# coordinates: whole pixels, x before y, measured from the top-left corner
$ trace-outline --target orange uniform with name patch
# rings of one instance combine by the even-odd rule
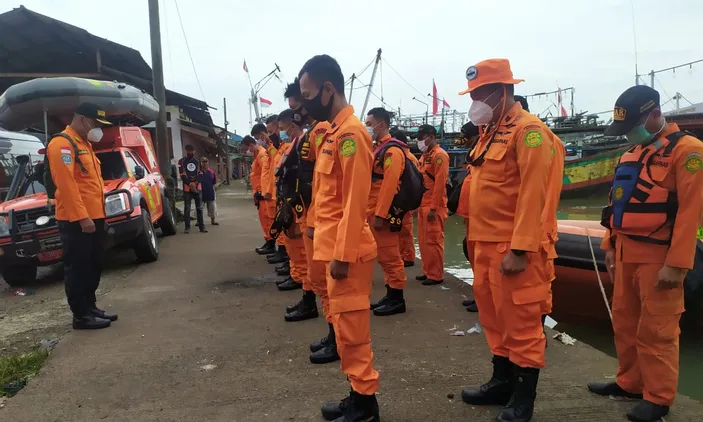
[[[423,274],[433,280],[444,280],[444,229],[446,220],[448,216],[447,203],[447,192],[446,185],[449,173],[449,156],[441,147],[435,145],[421,156],[419,169],[423,175],[425,186],[427,190],[424,194],[421,205],[418,211],[418,240],[422,264]],[[428,215],[431,211],[436,211],[436,218],[432,221],[428,221]]]
[[[253,193],[262,192],[262,172],[263,164],[268,158],[266,149],[257,144],[256,151],[252,157],[252,163],[250,177],[250,182]],[[270,231],[269,233],[270,224],[267,218],[267,206],[263,203],[266,201],[260,201],[259,206],[257,210],[260,223],[266,241],[271,240]]]

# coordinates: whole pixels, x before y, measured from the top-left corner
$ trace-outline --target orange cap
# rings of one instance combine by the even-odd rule
[[[466,69],[466,76],[468,83],[468,88],[458,94],[463,95],[469,93],[478,88],[485,85],[500,83],[513,85],[525,81],[522,79],[515,79],[511,70],[509,60],[505,59],[488,59]]]

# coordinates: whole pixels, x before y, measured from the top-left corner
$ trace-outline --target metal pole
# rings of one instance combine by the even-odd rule
[[[654,88],[655,78],[655,72],[653,69],[650,73],[650,78],[651,82],[650,87],[653,88]]]
[[[224,127],[225,131],[224,146],[223,150],[226,162],[226,184],[229,185],[231,184],[232,164],[229,155],[229,143],[228,128],[227,111],[227,107],[226,98],[223,98]]]
[[[252,105],[254,109],[256,117],[256,123],[259,123],[261,118],[258,106],[258,100],[257,95],[253,88],[252,87],[251,94],[251,99]]]
[[[354,87],[355,74],[352,74],[351,79],[350,87],[350,91],[348,101],[351,105],[353,91]]]
[[[171,174],[171,164],[170,149],[168,144],[169,140],[167,131],[166,104],[166,92],[164,82],[161,41],[159,11],[158,0],[149,0],[148,4],[149,8],[150,35],[151,41],[152,65],[153,93],[159,105],[159,110],[157,119],[155,123],[155,130],[157,157],[161,173],[165,180],[166,188],[166,194],[175,216],[175,188]]]
[[[378,67],[379,63],[380,63],[382,50],[379,48],[377,52],[377,55],[373,71],[368,89],[367,93],[362,110],[360,116],[363,119],[369,101],[373,86]]]

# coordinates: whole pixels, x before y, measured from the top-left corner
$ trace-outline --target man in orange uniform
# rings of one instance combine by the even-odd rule
[[[275,252],[275,242],[271,237],[269,233],[270,226],[267,227],[266,207],[262,202],[264,199],[262,192],[262,186],[261,179],[263,163],[268,159],[266,149],[262,146],[251,136],[247,135],[242,140],[242,147],[246,154],[252,157],[252,163],[250,177],[250,181],[261,227],[264,234],[265,244],[255,250],[257,254],[264,255]]]
[[[277,210],[276,179],[275,173],[277,162],[281,156],[280,147],[282,142],[278,125],[278,115],[274,114],[266,118],[266,134],[269,145],[272,145],[276,150],[273,155],[270,164],[270,169],[271,173],[269,179],[268,191],[271,193],[274,204],[273,209],[273,216],[275,216]],[[282,236],[276,239],[276,244],[278,247],[278,251],[267,256],[267,261],[271,264],[280,264],[282,263],[289,264],[290,259],[287,253],[286,242],[286,238]]]
[[[606,266],[614,281],[612,316],[619,365],[615,382],[589,384],[589,389],[596,394],[642,399],[626,414],[630,421],[657,421],[667,414],[675,399],[679,369],[679,321],[684,308],[684,294],[683,281],[688,270],[692,269],[697,245],[697,231],[703,211],[703,142],[691,135],[681,131],[676,124],[667,123],[661,111],[659,92],[646,86],[635,86],[625,91],[615,102],[613,124],[606,130],[605,135],[624,135],[633,146],[621,158],[616,170],[609,203],[603,214],[603,224],[608,230],[601,246],[606,252]]]
[[[106,120],[106,113],[95,105],[84,103],[78,107],[71,123],[64,131],[50,139],[46,153],[46,160],[55,188],[56,217],[63,247],[63,254],[65,273],[65,289],[68,303],[73,314],[73,329],[97,329],[109,327],[111,322],[117,320],[117,315],[100,310],[96,304],[96,292],[101,278],[105,216],[103,186],[100,163],[93,150],[91,143],[98,143],[102,138],[102,126],[111,124]]]
[[[265,159],[261,160],[261,173],[260,177],[261,185],[261,195],[262,199],[259,202],[260,209],[259,214],[263,219],[261,225],[268,234],[275,214],[275,200],[273,199],[272,184],[273,173],[272,168],[272,161],[276,152],[276,148],[268,136],[266,126],[258,122],[251,130],[251,134],[256,140],[258,145],[265,149]],[[274,240],[274,251],[266,254],[275,253],[275,241]]]
[[[365,421],[369,422],[380,421],[378,404],[375,396],[379,383],[379,373],[374,370],[370,331],[370,297],[373,272],[373,261],[376,256],[376,244],[366,219],[366,207],[370,192],[371,178],[362,176],[371,174],[373,161],[372,140],[364,126],[354,114],[353,107],[347,103],[344,93],[344,79],[338,63],[328,55],[318,55],[307,61],[299,73],[301,91],[304,107],[312,118],[319,121],[329,121],[331,125],[316,161],[315,175],[319,184],[316,196],[316,225],[314,235],[314,258],[328,263],[327,287],[330,300],[330,310],[337,337],[337,345],[343,371],[351,382],[352,392],[342,402],[325,404],[322,408],[323,418],[340,422]]]
[[[541,322],[541,316],[549,293],[547,253],[542,246],[542,213],[545,206],[550,168],[553,135],[540,119],[524,110],[513,98],[513,86],[523,80],[514,79],[507,59],[490,59],[467,68],[468,89],[460,94],[470,93],[473,101],[469,113],[472,122],[483,129],[482,134],[470,155],[472,174],[470,190],[468,242],[474,242],[474,294],[479,310],[479,317],[493,355],[493,375],[490,381],[477,389],[467,389],[462,392],[462,400],[471,405],[501,404],[505,406],[497,417],[497,421],[529,421],[532,417],[540,368],[545,366],[545,338]]]
[[[444,226],[448,216],[447,203],[447,191],[446,187],[449,171],[449,156],[436,142],[436,129],[430,125],[422,125],[418,132],[418,147],[423,154],[420,159],[420,170],[423,174],[425,186],[427,190],[424,194],[421,205],[418,211],[418,238],[423,274],[415,278],[425,285],[435,285],[443,282],[444,266]]]
[[[391,115],[387,110],[379,107],[371,109],[368,113],[366,119],[366,127],[377,146],[374,152],[374,164],[372,170],[372,183],[367,208],[367,217],[377,244],[378,260],[384,272],[385,285],[387,290],[386,296],[370,306],[376,316],[386,316],[406,312],[406,306],[403,293],[407,282],[403,261],[400,252],[400,230],[402,226],[402,219],[397,230],[391,227],[389,218],[393,218],[391,208],[395,196],[399,191],[401,177],[405,169],[406,157],[412,155],[406,145],[391,137],[389,131]]]

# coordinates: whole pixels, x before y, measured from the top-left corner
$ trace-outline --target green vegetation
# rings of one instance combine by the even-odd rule
[[[22,354],[4,357],[0,358],[0,397],[5,396],[13,396],[26,385],[28,379],[36,375],[44,363],[50,353],[46,350],[38,347],[32,351]]]

